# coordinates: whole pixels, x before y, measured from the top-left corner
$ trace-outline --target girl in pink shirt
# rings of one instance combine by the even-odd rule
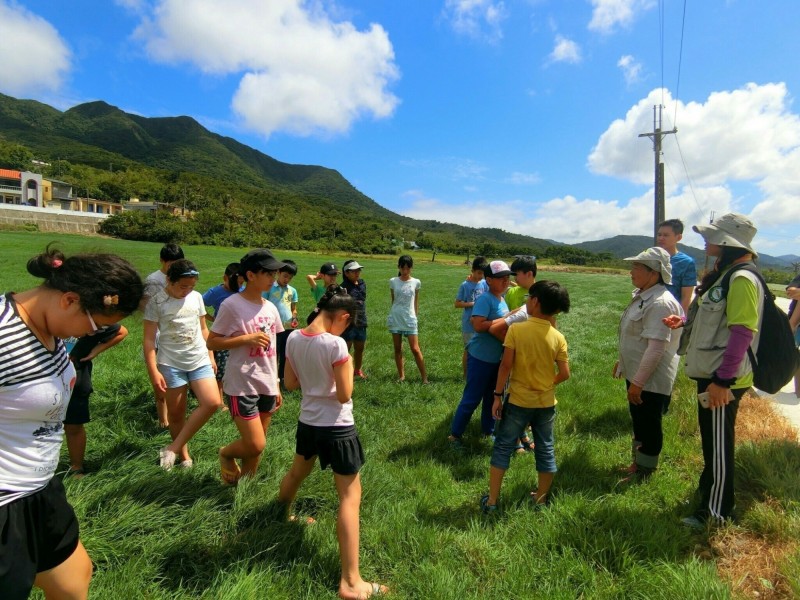
[[[385,593],[389,590],[380,584],[366,582],[361,578],[359,568],[359,513],[361,497],[360,469],[364,462],[364,455],[354,422],[352,410],[353,366],[345,342],[340,336],[352,323],[358,309],[357,302],[339,286],[330,286],[309,318],[308,326],[291,334],[287,340],[284,382],[287,390],[302,389],[301,409],[296,434],[296,452],[292,466],[281,482],[278,501],[289,508],[301,484],[310,473],[319,456],[321,469],[331,466],[340,503],[337,519],[337,532],[342,570],[338,594],[342,598],[364,598]]]

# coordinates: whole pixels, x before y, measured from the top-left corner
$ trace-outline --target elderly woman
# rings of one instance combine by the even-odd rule
[[[759,324],[763,310],[764,293],[756,275],[746,270],[737,270],[731,275],[727,296],[721,284],[724,273],[737,265],[751,261],[758,256],[750,244],[757,230],[753,223],[742,214],[728,213],[709,225],[692,227],[705,239],[707,255],[716,259],[713,269],[703,278],[697,292],[698,307],[689,334],[685,369],[686,375],[697,381],[698,403],[698,415],[704,463],[698,486],[699,503],[693,515],[682,520],[684,524],[693,528],[704,528],[707,523],[716,524],[732,517],[734,505],[734,471],[735,423],[740,399],[753,383],[753,373],[747,351],[750,346],[755,354],[759,341]],[[682,317],[673,314],[664,321],[669,327],[681,327]]]
[[[671,283],[670,255],[663,248],[653,247],[625,260],[632,262],[630,274],[633,285],[637,288],[630,303],[622,315],[619,330],[619,358],[612,375],[625,378],[633,431],[632,451],[633,463],[625,470],[631,475],[623,481],[632,483],[644,481],[656,470],[663,444],[662,419],[663,409],[669,402],[678,366],[677,349],[680,337],[664,323],[664,319],[674,314],[682,315],[682,307],[665,286]]]

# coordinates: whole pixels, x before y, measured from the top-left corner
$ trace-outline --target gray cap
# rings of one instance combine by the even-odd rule
[[[668,252],[662,248],[658,247],[651,247],[641,252],[637,255],[632,257],[628,257],[622,260],[642,263],[656,271],[659,271],[665,284],[672,284],[672,270],[670,260],[670,256]]]
[[[746,249],[754,255],[758,256],[751,244],[757,230],[752,221],[743,215],[735,213],[728,213],[715,220],[710,225],[699,225],[693,226],[693,230],[701,235],[708,244]]]

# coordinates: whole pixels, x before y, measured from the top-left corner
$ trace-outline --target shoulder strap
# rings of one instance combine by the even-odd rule
[[[723,290],[724,296],[726,296],[730,286],[730,281],[734,273],[741,270],[745,270],[752,273],[756,276],[760,283],[765,296],[769,296],[767,285],[757,266],[753,262],[747,261],[749,262],[738,263],[731,267],[723,276],[720,285]]]

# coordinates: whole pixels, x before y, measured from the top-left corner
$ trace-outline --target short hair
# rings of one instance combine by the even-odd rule
[[[676,235],[681,235],[684,231],[684,225],[682,221],[678,219],[669,219],[664,221],[659,224],[658,228],[667,227],[671,228]]]
[[[51,244],[47,246],[44,252],[30,259],[27,264],[27,271],[35,277],[42,278],[44,287],[62,292],[71,292],[79,295],[79,304],[84,311],[95,314],[114,315],[120,314],[128,315],[138,309],[144,295],[144,284],[140,276],[130,263],[117,255],[96,253],[75,255],[68,258]]]
[[[570,299],[567,289],[554,281],[543,280],[537,282],[530,287],[529,292],[529,297],[538,299],[542,313],[549,316],[558,313],[568,313],[570,308]]]
[[[526,272],[531,271],[534,277],[536,276],[537,272],[536,256],[524,255],[518,255],[509,267],[511,271],[515,273],[519,271]]]
[[[186,259],[180,259],[173,262],[167,270],[167,278],[171,283],[175,283],[184,277],[199,277],[199,273],[194,263]]]
[[[185,258],[184,253],[182,249],[179,245],[172,243],[168,243],[163,246],[160,251],[160,258],[162,261],[169,262]]]
[[[283,272],[288,273],[292,275],[296,275],[298,271],[295,261],[288,259],[284,259],[280,261],[284,263],[284,267],[279,268],[279,272]]]
[[[472,262],[472,271],[479,270],[483,271],[487,263],[486,258],[483,256],[477,255]]]

